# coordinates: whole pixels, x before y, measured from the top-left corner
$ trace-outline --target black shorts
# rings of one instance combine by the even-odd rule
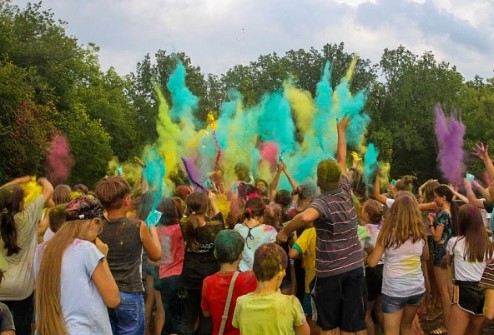
[[[376,300],[381,292],[383,276],[383,264],[380,264],[373,268],[371,267],[366,267],[365,277],[366,281],[367,289],[367,301],[371,302]]]
[[[363,273],[363,268],[358,268],[344,273],[332,276],[316,278],[315,291],[315,302],[317,313],[317,325],[324,330],[332,330],[338,327],[343,331],[350,332],[355,332],[367,329],[364,322],[365,314],[365,307],[363,290],[365,285]]]
[[[485,293],[484,289],[479,287],[477,282],[471,282],[455,281],[453,287],[453,291],[452,300],[453,304],[457,304],[461,309],[471,314],[476,315],[482,315],[485,298]]]

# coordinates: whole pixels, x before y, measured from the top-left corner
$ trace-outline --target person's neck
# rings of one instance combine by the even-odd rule
[[[239,261],[236,261],[232,263],[224,263],[220,264],[220,272],[234,272],[238,270]]]
[[[257,283],[257,287],[255,291],[255,293],[260,294],[270,294],[275,293],[279,291],[279,284],[280,284],[277,276],[276,276],[270,280],[266,281],[258,281]]]
[[[263,223],[256,217],[254,217],[249,219],[248,219],[244,222],[245,224],[248,228],[252,228],[257,226]]]
[[[106,217],[109,219],[115,219],[119,218],[126,217],[127,212],[128,212],[127,208],[123,207],[122,208],[112,209],[107,209],[106,212]]]
[[[444,202],[446,203],[443,203],[441,210],[442,208],[442,210],[447,212],[450,213],[450,207],[451,209],[450,203]]]

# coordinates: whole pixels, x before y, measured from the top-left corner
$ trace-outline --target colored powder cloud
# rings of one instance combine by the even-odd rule
[[[74,164],[74,160],[70,151],[69,141],[66,136],[57,134],[53,136],[48,149],[47,160],[48,179],[54,184],[66,181],[70,175],[71,169]]]

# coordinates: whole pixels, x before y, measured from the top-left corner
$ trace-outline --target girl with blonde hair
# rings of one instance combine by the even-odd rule
[[[35,256],[34,265],[36,276],[36,296],[37,334],[41,335],[96,334],[108,334],[112,333],[107,307],[114,308],[118,306],[120,302],[118,287],[110,271],[106,258],[108,251],[108,246],[97,237],[103,228],[101,219],[103,208],[98,200],[91,196],[80,196],[69,203],[66,208],[66,221],[52,239],[38,246]]]
[[[416,199],[413,194],[407,191],[402,191],[396,196],[395,201],[386,215],[374,249],[367,259],[368,266],[375,267],[384,254],[384,262],[382,292],[382,311],[384,315],[384,334],[412,334],[412,323],[425,291],[424,278],[421,266],[421,260],[429,257],[426,239],[426,234]]]

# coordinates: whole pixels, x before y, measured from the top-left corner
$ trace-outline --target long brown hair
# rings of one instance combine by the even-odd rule
[[[417,201],[413,194],[407,191],[401,191],[396,197],[394,203],[386,214],[377,242],[384,246],[384,248],[397,248],[411,238],[414,243],[421,239],[426,240],[426,235]]]
[[[24,196],[24,191],[17,185],[0,188],[0,231],[1,237],[4,243],[4,247],[7,251],[7,257],[17,253],[21,250],[17,242],[17,238],[18,234],[14,217],[16,213],[20,212],[21,208],[21,204]]]
[[[66,223],[62,225],[57,233],[47,243],[43,251],[36,283],[36,301],[37,327],[40,335],[50,335],[54,334],[61,335],[67,335],[68,333],[66,328],[60,300],[61,294],[61,276],[62,260],[64,252],[74,239],[84,234],[87,229],[87,225],[83,225],[90,220],[74,220]]]
[[[493,255],[493,246],[484,227],[481,212],[477,207],[469,204],[464,204],[459,208],[458,217],[458,227],[459,231],[458,236],[461,236],[465,238],[465,250],[464,259],[470,262],[482,262],[486,259],[491,259]]]

